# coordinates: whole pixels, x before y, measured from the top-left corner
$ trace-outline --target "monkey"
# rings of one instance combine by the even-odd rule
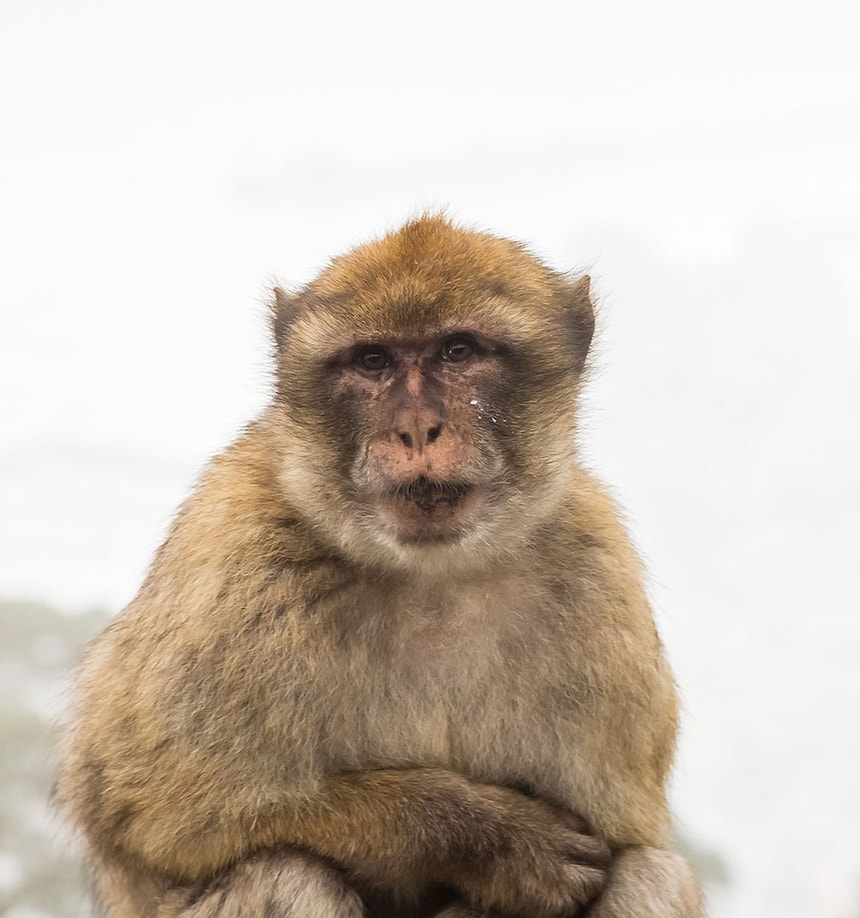
[[[335,259],[300,291],[275,290],[271,308],[275,368],[271,401],[233,444],[213,459],[179,512],[136,597],[91,646],[79,671],[55,785],[56,801],[82,838],[100,911],[110,918],[399,918],[436,915],[440,918],[701,918],[703,897],[692,867],[668,846],[667,781],[674,753],[679,704],[644,588],[642,567],[611,497],[577,457],[578,403],[596,320],[588,278],[556,273],[518,242],[458,226],[442,215],[426,214]]]

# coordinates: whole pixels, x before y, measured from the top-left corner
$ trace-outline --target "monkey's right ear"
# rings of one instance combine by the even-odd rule
[[[284,345],[290,328],[298,312],[298,296],[289,294],[277,285],[273,290],[274,298],[269,302],[270,320],[276,343],[279,348]]]

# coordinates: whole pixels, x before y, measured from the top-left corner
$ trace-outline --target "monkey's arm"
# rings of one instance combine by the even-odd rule
[[[371,771],[324,779],[314,791],[284,800],[280,806],[248,814],[242,822],[217,826],[190,823],[188,811],[179,819],[169,819],[169,808],[156,805],[117,829],[112,854],[182,882],[206,880],[227,865],[243,860],[253,853],[288,846],[308,849],[340,864],[354,879],[408,896],[437,881],[458,887],[477,906],[513,913],[556,917],[593,900],[602,888],[610,850],[599,840],[583,833],[582,821],[562,810],[511,789],[478,784],[449,771],[417,769]]]
[[[591,918],[700,918],[705,912],[699,881],[685,859],[668,848],[670,817],[665,790],[674,755],[678,716],[677,691],[659,639],[644,588],[640,564],[612,502],[602,487],[583,472],[575,500],[565,521],[568,541],[561,546],[573,575],[565,581],[550,573],[556,595],[564,604],[569,637],[559,668],[571,695],[581,703],[574,710],[557,709],[559,735],[565,735],[567,722],[575,725],[559,758],[564,762],[562,786],[552,793],[583,816],[593,831],[609,843],[614,852],[606,889],[589,913]]]
[[[668,847],[667,830],[670,821],[664,786],[674,735],[674,691],[667,670],[659,664],[643,675],[641,690],[625,701],[621,691],[615,708],[589,739],[583,738],[585,747],[602,749],[583,769],[585,785],[592,789],[589,794],[576,787],[568,798],[588,820],[591,827],[612,846],[613,856],[604,891],[587,913],[590,918],[705,918],[704,900],[699,880],[687,860]],[[649,716],[648,705],[657,696],[660,700],[656,729],[646,726]]]

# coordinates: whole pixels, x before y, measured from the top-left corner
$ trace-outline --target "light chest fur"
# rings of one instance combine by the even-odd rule
[[[535,579],[514,571],[490,580],[460,584],[382,586],[364,582],[317,606],[313,640],[306,647],[314,672],[338,675],[314,686],[312,710],[305,715],[320,733],[316,766],[326,773],[383,767],[432,766],[449,768],[488,783],[520,783],[562,797],[580,728],[588,713],[582,710],[582,682],[588,678],[588,666],[578,659],[576,609],[564,606],[549,588],[536,590]]]

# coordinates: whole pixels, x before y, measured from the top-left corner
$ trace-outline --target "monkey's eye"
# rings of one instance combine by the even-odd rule
[[[356,355],[355,361],[360,368],[368,372],[375,373],[380,372],[392,364],[392,358],[390,353],[382,347],[374,345],[368,345],[360,349]]]
[[[464,335],[457,335],[449,338],[442,344],[440,355],[445,361],[452,362],[462,362],[467,360],[475,354],[477,350],[477,346],[472,339]]]

